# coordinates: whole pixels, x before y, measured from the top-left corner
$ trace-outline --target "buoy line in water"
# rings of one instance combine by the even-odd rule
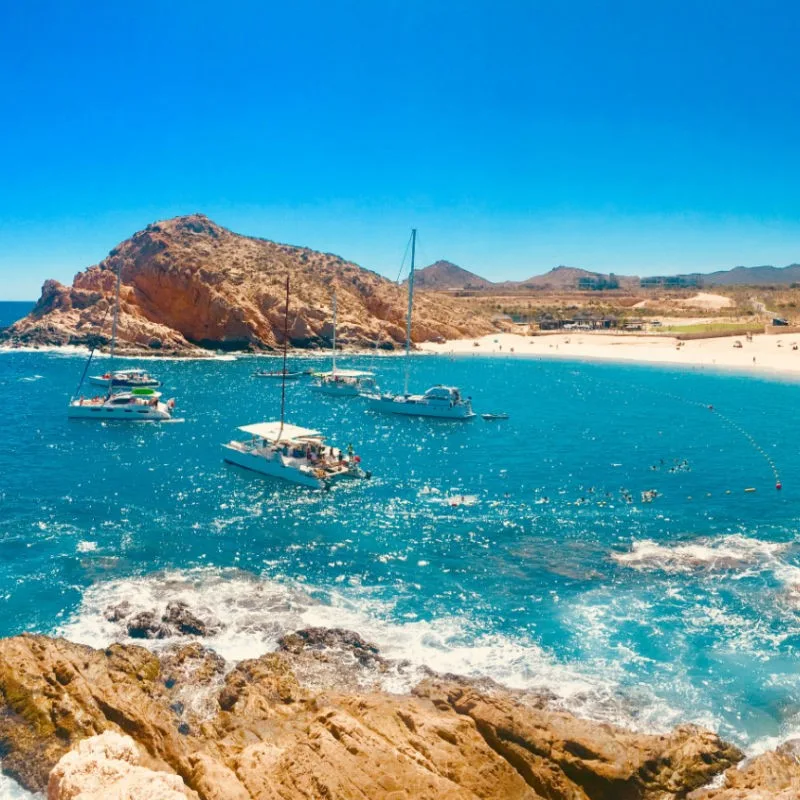
[[[626,387],[628,390],[632,389],[653,394],[659,397],[665,397],[689,405],[707,410],[714,414],[729,428],[737,432],[748,441],[755,451],[761,455],[768,465],[774,477],[776,490],[780,491],[783,486],[778,468],[774,460],[770,455],[743,426],[721,412],[711,404],[707,403],[669,392],[656,391],[640,385],[631,384]],[[575,374],[580,374],[581,378],[593,381],[598,387],[602,387],[602,382],[596,378],[580,373]],[[612,386],[608,381],[604,387],[623,395],[628,395],[622,389]],[[756,490],[749,486],[745,491],[751,493]]]

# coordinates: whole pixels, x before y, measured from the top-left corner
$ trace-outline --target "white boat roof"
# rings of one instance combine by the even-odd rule
[[[322,436],[321,432],[311,429],[305,428],[287,423],[282,424],[278,421],[266,422],[256,423],[239,427],[239,430],[272,441],[289,441],[307,438],[318,438]]]
[[[315,372],[314,375],[318,377],[331,377],[333,376],[346,378],[351,377],[353,378],[358,377],[370,377],[374,376],[374,373],[369,371],[353,370],[338,370],[334,371],[329,371]]]

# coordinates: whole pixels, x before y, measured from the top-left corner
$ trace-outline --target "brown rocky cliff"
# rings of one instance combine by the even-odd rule
[[[127,734],[135,741],[140,757],[124,759],[149,770],[176,775],[203,800],[288,800],[316,798],[331,800],[477,800],[676,800],[699,788],[742,757],[715,735],[688,725],[664,736],[634,734],[608,725],[584,721],[488,683],[482,685],[449,676],[433,676],[418,685],[413,695],[387,695],[368,682],[392,665],[355,633],[312,628],[284,638],[278,651],[231,667],[198,643],[168,650],[159,657],[140,647],[115,645],[103,651],[29,634],[0,642],[0,745],[4,770],[32,790],[43,790],[53,767],[80,742],[107,731]],[[89,769],[76,757],[60,765],[51,787],[74,781]]]
[[[184,353],[202,347],[233,349],[269,349],[282,345],[284,320],[284,285],[287,274],[291,282],[290,341],[298,347],[328,346],[332,334],[331,295],[336,286],[339,313],[338,340],[344,345],[393,349],[405,340],[405,289],[340,257],[233,233],[199,214],[154,223],[113,249],[104,261],[78,274],[70,288],[51,280],[44,283],[40,300],[32,312],[3,333],[3,341],[13,344],[65,345],[109,341],[116,270],[121,270],[122,281],[118,340],[123,351]],[[481,335],[492,331],[491,324],[443,298],[421,295],[415,300],[414,341]]]

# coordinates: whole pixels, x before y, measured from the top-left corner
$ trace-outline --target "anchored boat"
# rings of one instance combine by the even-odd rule
[[[411,264],[408,282],[409,286],[406,328],[406,363],[403,395],[381,394],[365,394],[373,410],[388,413],[413,416],[421,416],[455,420],[469,420],[475,417],[471,407],[471,398],[464,398],[457,387],[439,385],[429,388],[423,395],[410,395],[408,389],[409,377],[415,262],[416,229],[412,229],[411,243]]]
[[[92,384],[107,387],[123,387],[127,388],[154,387],[159,387],[161,382],[149,374],[146,370],[137,368],[132,368],[112,371],[107,372],[99,376],[90,376],[89,381]]]
[[[320,432],[278,421],[241,426],[238,430],[251,435],[247,440],[233,440],[223,445],[225,461],[263,474],[314,488],[327,488],[344,478],[366,478],[370,476],[360,468],[360,459],[349,447],[347,452],[328,446]]]
[[[374,373],[367,371],[337,369],[336,362],[337,301],[336,294],[334,290],[332,307],[333,315],[333,325],[331,370],[312,373],[313,380],[312,385],[312,390],[333,396],[346,397],[355,397],[366,391],[375,390]]]
[[[371,476],[360,467],[360,458],[349,445],[346,452],[326,444],[324,436],[318,431],[285,422],[285,386],[287,377],[286,364],[288,340],[289,280],[287,276],[284,330],[284,344],[280,419],[241,426],[237,429],[250,435],[249,439],[233,440],[223,445],[225,461],[263,474],[313,488],[327,488],[344,478],[364,479]]]
[[[84,397],[80,393],[95,351],[94,346],[90,353],[74,396],[69,402],[67,414],[70,419],[112,420],[127,421],[163,421],[172,419],[175,402],[174,398],[166,402],[161,401],[161,393],[155,391],[147,385],[139,385],[128,390],[115,391],[116,375],[123,373],[130,376],[148,375],[141,370],[109,370],[107,374],[111,382],[108,386],[108,393],[102,396]],[[118,322],[121,273],[121,266],[117,274],[110,356],[113,363]]]
[[[75,419],[87,419],[141,421],[155,420],[160,421],[171,419],[175,403],[174,398],[164,403],[161,399],[161,393],[148,388],[138,388],[130,391],[118,392],[100,397],[79,397],[72,400],[69,407],[68,416]]]
[[[311,388],[315,391],[334,396],[354,397],[375,389],[374,373],[368,371],[352,370],[338,370],[326,372],[316,372],[311,375],[314,379]]]

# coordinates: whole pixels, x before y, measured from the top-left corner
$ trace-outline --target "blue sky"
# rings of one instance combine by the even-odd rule
[[[561,264],[641,274],[799,261],[800,257],[800,86],[796,43],[800,6],[791,2],[715,2],[486,1],[240,2],[99,2],[4,3],[0,27],[0,73],[3,77],[0,157],[0,299],[34,299],[46,277],[69,281],[76,271],[103,258],[115,244],[156,219],[200,210],[233,230],[333,252],[395,277],[412,224],[420,228],[420,263],[446,258],[493,279],[523,278]]]

